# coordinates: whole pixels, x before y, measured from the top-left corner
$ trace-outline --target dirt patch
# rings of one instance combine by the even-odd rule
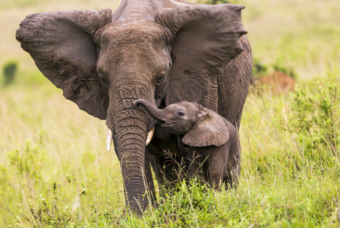
[[[255,86],[264,87],[271,87],[272,91],[278,93],[286,93],[294,91],[296,80],[280,71],[277,71],[270,75],[255,79]]]

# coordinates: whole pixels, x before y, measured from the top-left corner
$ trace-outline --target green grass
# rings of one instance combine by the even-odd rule
[[[244,21],[253,49],[254,57],[270,67],[276,64],[293,69],[300,79],[296,94],[279,95],[269,89],[253,88],[247,99],[244,109],[240,133],[242,149],[242,171],[238,191],[214,191],[194,181],[189,187],[181,182],[175,195],[163,195],[162,204],[156,209],[148,208],[141,219],[124,213],[124,195],[119,162],[114,152],[107,153],[105,148],[106,122],[94,118],[79,110],[76,105],[65,99],[60,91],[38,72],[28,54],[21,50],[19,43],[15,41],[14,33],[22,19],[29,13],[54,10],[117,7],[118,2],[105,0],[71,1],[36,1],[5,1],[0,4],[0,24],[2,28],[0,47],[0,66],[13,59],[19,63],[19,70],[12,85],[3,86],[3,74],[0,79],[0,209],[0,227],[222,227],[338,227],[340,187],[339,121],[340,117],[338,92],[340,72],[340,28],[338,23],[340,19],[340,1],[318,1],[238,0],[238,4],[245,4]]]

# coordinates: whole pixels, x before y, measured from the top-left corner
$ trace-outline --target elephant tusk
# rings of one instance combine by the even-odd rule
[[[110,152],[112,141],[112,133],[111,129],[108,129],[107,133],[106,142],[106,147],[108,152]]]
[[[146,146],[151,142],[154,132],[154,127],[148,132],[146,140]]]

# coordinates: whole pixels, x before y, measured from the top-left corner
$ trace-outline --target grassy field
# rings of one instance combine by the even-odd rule
[[[114,152],[107,153],[105,148],[106,122],[94,118],[79,110],[76,105],[64,98],[61,91],[57,89],[39,73],[29,55],[22,50],[15,38],[15,30],[28,13],[72,9],[85,9],[116,8],[120,2],[110,0],[58,0],[22,0],[4,1],[0,1],[0,66],[11,60],[18,61],[19,70],[13,83],[4,87],[2,74],[0,81],[0,128],[2,132],[0,139],[0,227],[234,227],[340,227],[340,154],[339,149],[340,131],[339,126],[340,114],[338,89],[340,85],[340,2],[336,0],[321,1],[291,0],[240,0],[235,2],[247,6],[243,12],[244,24],[248,31],[255,58],[268,68],[268,73],[274,70],[274,65],[294,71],[300,79],[295,93],[278,95],[270,88],[252,88],[245,105],[240,132],[242,151],[242,173],[237,191],[215,192],[195,182],[190,187],[180,183],[178,192],[172,196],[165,195],[163,204],[157,209],[148,208],[143,217],[123,216],[124,198],[119,162]]]

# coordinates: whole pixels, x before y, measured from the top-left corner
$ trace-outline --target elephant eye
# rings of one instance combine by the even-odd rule
[[[184,116],[185,115],[184,112],[180,111],[176,114],[179,116]]]
[[[161,84],[162,82],[165,77],[165,73],[160,73],[162,74],[158,74],[160,75],[156,78],[155,82],[156,86],[162,85]]]

